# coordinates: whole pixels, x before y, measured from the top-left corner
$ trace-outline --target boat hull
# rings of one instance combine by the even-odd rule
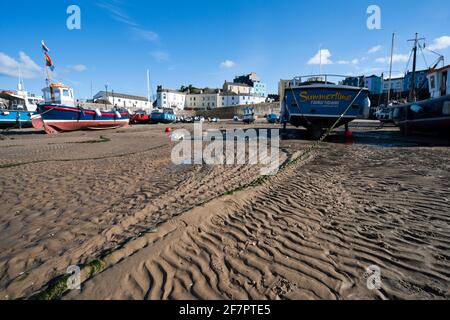
[[[407,132],[415,131],[422,132],[437,132],[450,133],[450,95],[438,98],[426,100],[395,107],[393,113],[394,122],[402,131]]]
[[[29,111],[7,110],[0,110],[0,129],[13,128],[27,128],[32,127],[31,117],[34,113]]]
[[[153,124],[162,123],[166,124],[175,122],[176,120],[176,115],[172,114],[164,113],[152,113],[150,117],[150,122]]]
[[[129,114],[127,111],[109,112],[98,112],[94,110],[89,110],[78,108],[55,105],[42,105],[38,107],[38,115],[32,117],[32,121],[33,127],[39,130],[44,130],[49,134],[72,131],[85,130],[102,130],[115,129],[128,126],[129,124]]]
[[[306,86],[286,89],[284,99],[281,110],[281,116],[282,122],[291,124],[297,127],[302,126],[310,130],[331,128],[334,124],[337,127],[344,125],[354,120],[359,117],[363,118],[366,117],[370,106],[368,99],[369,90],[354,87],[312,86]]]
[[[151,120],[150,115],[146,114],[135,114],[130,117],[130,123],[133,124],[147,124],[151,122]]]

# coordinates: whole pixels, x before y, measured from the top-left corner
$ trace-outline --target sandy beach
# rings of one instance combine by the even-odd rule
[[[261,180],[259,166],[238,165],[232,166],[174,165],[170,157],[173,144],[164,132],[165,125],[135,126],[114,131],[68,133],[50,136],[27,130],[4,133],[0,137],[0,162],[2,201],[0,205],[0,299],[32,298],[95,299],[450,299],[450,140],[433,136],[404,137],[394,128],[377,129],[375,125],[361,122],[354,125],[354,137],[350,143],[335,132],[313,152],[298,158],[313,142],[304,138],[304,132],[290,129],[288,138],[280,142],[282,168],[277,175]],[[55,286],[71,264],[82,266],[82,289],[68,291]],[[373,290],[367,287],[367,269],[377,265],[381,273],[381,287]],[[208,124],[212,128],[249,128],[231,123]],[[171,128],[192,128],[185,123]],[[265,124],[255,124],[259,127],[275,128]]]

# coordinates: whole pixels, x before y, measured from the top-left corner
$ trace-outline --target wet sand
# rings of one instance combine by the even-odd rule
[[[246,185],[260,177],[258,166],[174,166],[170,160],[172,144],[164,133],[164,126],[137,126],[116,131],[71,133],[54,136],[26,133],[3,135],[0,142],[0,161],[2,200],[0,207],[0,299],[26,298],[46,289],[48,283],[64,273],[69,265],[82,265],[101,257],[103,271],[93,276],[83,274],[82,290],[67,291],[62,298],[67,299],[429,299],[450,298],[450,150],[448,141],[432,137],[404,138],[392,127],[377,131],[375,126],[362,123],[355,130],[354,144],[347,144],[336,134],[301,161],[294,162],[269,179],[252,186]],[[281,142],[282,160],[293,160],[312,143],[292,129],[289,138]],[[381,269],[381,289],[368,290],[366,268],[374,264]],[[232,128],[236,124],[214,124],[213,128]]]

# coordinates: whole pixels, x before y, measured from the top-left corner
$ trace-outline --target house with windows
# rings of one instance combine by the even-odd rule
[[[129,110],[132,112],[140,110],[144,110],[149,111],[152,109],[152,102],[148,101],[147,97],[138,96],[120,93],[114,92],[113,91],[109,92],[103,91],[99,91],[93,98],[94,102],[106,102],[111,105],[115,107],[124,108]]]
[[[251,89],[252,87],[250,85],[242,83],[230,82],[225,81],[224,85],[223,86],[223,91],[226,92],[231,92],[237,94],[247,94],[247,95],[251,93]]]
[[[233,92],[225,92],[220,94],[220,107],[230,107],[237,106],[250,105],[263,103],[267,100],[265,99],[267,98],[259,96],[250,94],[237,94]]]
[[[267,86],[266,84],[260,81],[260,79],[255,72],[251,72],[250,74],[243,75],[235,77],[234,82],[235,83],[240,83],[249,85],[251,87],[250,94],[256,95],[267,98],[268,95]]]
[[[383,93],[387,93],[389,91],[389,87],[394,93],[400,93],[404,92],[404,77],[398,77],[396,78],[388,79],[384,79],[382,83],[382,87]]]
[[[196,93],[187,93],[185,101],[185,108],[195,110],[210,110],[218,107],[220,102],[219,103],[220,89],[210,89],[208,90],[201,90]]]
[[[161,86],[157,86],[157,108],[171,108],[180,110],[184,110],[186,103],[186,93],[182,92],[176,90],[166,89]]]
[[[416,71],[415,88],[418,89],[425,89],[425,91],[428,87],[428,81],[427,76],[428,70],[423,70],[419,71]],[[409,72],[405,75],[404,82],[404,92],[408,92],[411,90],[412,84],[413,72]]]
[[[364,80],[364,87],[369,89],[370,93],[373,94],[381,94],[382,92],[382,78],[378,76],[374,75],[368,77],[364,77],[363,82]]]

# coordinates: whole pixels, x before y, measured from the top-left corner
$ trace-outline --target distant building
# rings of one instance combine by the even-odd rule
[[[384,79],[382,83],[382,87],[383,93],[387,93],[389,90],[389,86],[393,92],[398,93],[404,92],[404,77],[399,77],[397,78],[392,78],[391,80],[387,79]],[[389,85],[391,82],[391,86]]]
[[[426,90],[428,87],[428,81],[427,76],[428,70],[423,70],[419,71],[416,71],[416,83],[415,85],[416,89],[421,89],[421,88]],[[404,86],[403,90],[404,92],[408,92],[411,90],[412,84],[413,72],[409,72],[405,75],[404,82]]]
[[[219,103],[220,101],[220,107],[229,107],[246,105],[250,105],[263,103],[267,100],[265,99],[267,98],[259,96],[250,94],[240,93],[242,94],[237,94],[233,92],[227,92],[225,93],[221,93]]]
[[[363,87],[364,85],[364,77],[360,76],[362,77],[348,77],[344,79],[341,83],[343,85],[357,87]]]
[[[202,90],[197,93],[186,93],[185,108],[197,110],[210,110],[219,107],[220,103],[219,99],[220,91],[219,89],[211,89],[207,90]]]
[[[255,72],[252,72],[252,73],[245,75],[235,77],[234,82],[235,83],[240,83],[249,85],[251,87],[250,94],[252,94],[267,98],[268,95],[267,86],[265,83],[261,82],[259,78]]]
[[[93,98],[93,102],[106,102],[111,105],[115,107],[121,107],[127,109],[131,111],[143,110],[150,111],[152,108],[152,103],[148,101],[148,98],[146,97],[137,96],[120,93],[113,92],[99,91]]]
[[[162,86],[158,86],[157,91],[157,107],[160,108],[171,108],[175,109],[182,110],[185,108],[186,100],[186,93],[174,90],[166,89],[165,90]]]
[[[223,86],[223,91],[226,92],[231,92],[237,94],[250,94],[251,92],[251,86],[247,84],[242,83],[228,82],[226,80]]]
[[[375,75],[371,75],[373,76],[365,77],[364,78],[364,87],[368,88],[371,94],[381,94],[382,92],[382,78]]]

